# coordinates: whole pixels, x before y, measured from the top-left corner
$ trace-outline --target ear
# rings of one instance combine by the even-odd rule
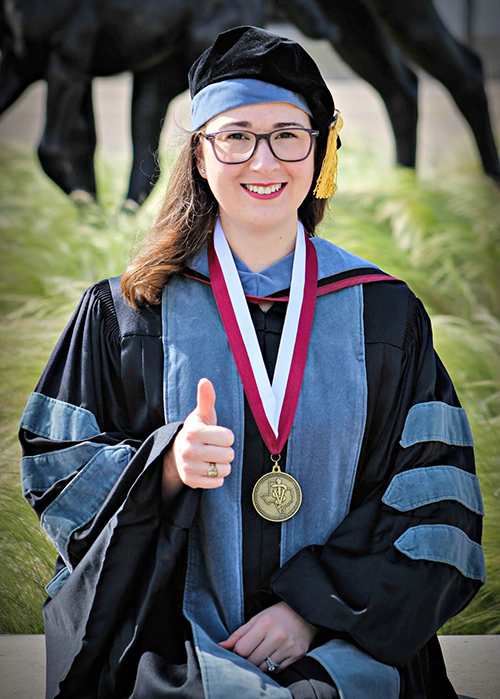
[[[196,149],[196,163],[198,171],[201,176],[206,179],[207,178],[206,173],[205,159],[204,157],[202,144],[200,142]]]

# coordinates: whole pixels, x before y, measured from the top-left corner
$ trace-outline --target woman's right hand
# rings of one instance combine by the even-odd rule
[[[229,475],[234,457],[234,451],[231,447],[234,441],[234,434],[230,429],[217,425],[217,418],[215,408],[215,391],[211,382],[203,377],[197,384],[197,406],[187,417],[182,428],[177,435],[171,448],[164,454],[163,485],[165,489],[180,489],[183,483],[192,488],[214,488],[222,486],[225,478]],[[206,475],[211,462],[215,463],[219,474],[217,477],[210,477]]]

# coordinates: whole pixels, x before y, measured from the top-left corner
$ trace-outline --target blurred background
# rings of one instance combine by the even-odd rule
[[[386,164],[394,161],[393,136],[381,97],[342,60],[327,39],[310,39],[291,23],[279,19],[279,9],[274,8],[275,19],[265,24],[269,30],[301,42],[305,49],[313,56],[330,86],[337,106],[344,116],[344,140],[360,139],[378,150],[378,155]],[[448,163],[455,169],[470,169],[475,160],[475,147],[470,130],[444,86],[409,59],[409,62],[420,78],[417,164],[420,172],[429,172],[439,164]],[[492,121],[497,131],[500,121],[500,4],[495,0],[435,0],[434,5],[441,18],[454,37],[477,52],[482,60]],[[119,156],[126,164],[131,160],[130,107],[132,88],[132,74],[124,73],[115,77],[94,79],[93,87],[98,146],[101,155]],[[41,138],[45,119],[46,83],[39,80],[27,89],[20,99],[0,118],[0,145],[4,147],[25,145],[35,151]],[[189,129],[189,94],[185,92],[170,103],[162,134],[162,146],[169,144],[182,128]]]
[[[262,16],[267,29],[300,41],[318,63],[344,119],[339,164],[338,189],[319,233],[333,242],[380,265],[387,272],[406,281],[424,303],[432,318],[436,345],[468,413],[477,447],[477,467],[486,507],[484,543],[489,581],[468,609],[445,625],[444,634],[495,634],[500,632],[500,178],[495,173],[485,174],[472,132],[443,83],[430,75],[415,58],[405,53],[404,63],[419,77],[416,169],[394,165],[397,157],[393,131],[382,96],[342,60],[331,44],[336,32],[330,28],[330,38],[307,37],[289,17],[282,3],[262,3]],[[184,90],[172,100],[163,119],[160,143],[147,148],[155,157],[154,173],[147,170],[145,157],[136,161],[148,181],[160,176],[154,190],[142,206],[129,197],[129,177],[133,159],[130,109],[133,86],[132,72],[93,79],[92,92],[98,147],[94,159],[99,205],[82,195],[71,198],[43,172],[37,154],[46,118],[47,84],[36,79],[0,118],[0,381],[2,396],[0,411],[0,528],[2,564],[0,571],[0,633],[43,633],[41,611],[45,584],[51,579],[55,553],[21,494],[18,471],[20,454],[16,436],[18,420],[55,343],[84,290],[95,281],[121,273],[134,246],[154,220],[168,181],[169,170],[189,126],[189,96]],[[500,137],[500,4],[495,0],[435,0],[434,7],[449,34],[481,57],[491,126],[498,144]],[[431,35],[416,31],[408,36],[423,39],[423,62],[429,64]],[[4,0],[13,27],[20,26],[15,1]],[[466,108],[481,107],[477,91],[471,89]],[[450,77],[451,82],[463,82],[457,73]],[[407,6],[422,7],[431,3],[415,2]],[[465,74],[475,72],[464,61]],[[380,64],[378,73],[384,78],[385,67]],[[367,49],[360,43],[358,55]],[[443,46],[443,66],[447,49]]]

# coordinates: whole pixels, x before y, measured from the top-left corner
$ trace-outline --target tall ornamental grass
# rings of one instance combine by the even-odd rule
[[[470,420],[477,447],[477,467],[485,503],[484,539],[488,582],[468,608],[445,626],[444,633],[500,633],[500,331],[500,193],[472,169],[454,173],[443,171],[418,179],[413,172],[380,166],[380,160],[365,147],[355,151],[344,145],[340,154],[339,191],[333,199],[321,233],[335,243],[380,265],[386,272],[405,280],[422,300],[432,317],[436,347],[451,375]],[[55,554],[28,505],[21,498],[18,471],[20,452],[17,441],[17,425],[26,401],[39,376],[58,337],[85,288],[97,280],[121,273],[133,242],[150,225],[165,186],[162,181],[137,217],[118,213],[116,203],[124,196],[126,163],[117,159],[98,160],[98,181],[103,206],[79,210],[42,174],[33,156],[23,151],[5,150],[0,154],[0,227],[1,231],[0,362],[2,399],[0,409],[0,528],[2,563],[0,570],[0,633],[38,633],[43,631],[40,609],[44,599],[44,586],[51,578]]]

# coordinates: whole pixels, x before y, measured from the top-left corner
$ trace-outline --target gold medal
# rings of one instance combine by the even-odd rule
[[[302,500],[302,494],[300,486],[294,478],[285,472],[281,471],[279,466],[280,454],[275,457],[271,455],[273,463],[272,471],[262,476],[255,484],[252,494],[252,502],[259,515],[268,520],[279,522],[287,520],[294,516],[300,507]]]

